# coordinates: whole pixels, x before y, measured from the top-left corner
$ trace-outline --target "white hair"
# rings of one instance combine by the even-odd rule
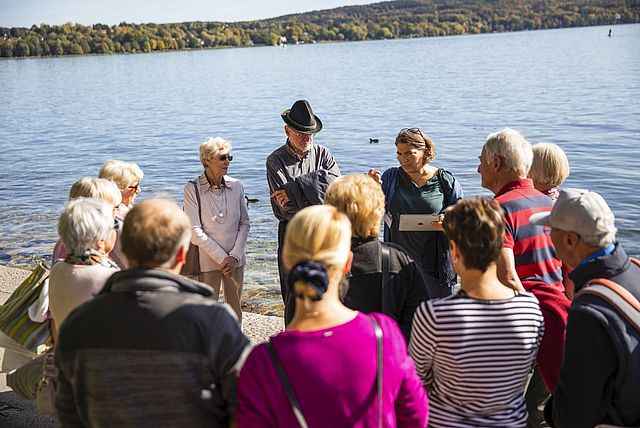
[[[594,248],[602,248],[606,247],[615,241],[616,233],[616,229],[615,229],[604,234],[594,235],[587,236],[579,235],[583,243],[588,246]]]
[[[505,128],[497,132],[488,135],[484,145],[483,150],[487,159],[491,159],[498,155],[503,161],[504,167],[509,171],[517,173],[519,177],[526,177],[533,161],[533,153],[531,145],[519,132],[510,128]]]
[[[68,201],[65,205],[64,210],[59,219],[58,224],[58,232],[65,246],[70,252],[77,255],[81,254],[88,249],[95,249],[97,245],[100,241],[108,238],[109,234],[114,229],[113,207],[104,201],[92,198],[79,198]]]
[[[205,160],[208,160],[222,152],[231,150],[231,146],[230,142],[221,137],[207,137],[204,141],[199,147],[199,154],[200,160],[204,168],[206,168]]]

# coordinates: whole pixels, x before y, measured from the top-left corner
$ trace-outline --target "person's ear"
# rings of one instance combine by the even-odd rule
[[[450,257],[452,261],[456,263],[460,261],[462,257],[460,250],[457,244],[452,240],[449,241],[450,249]]]
[[[350,271],[352,266],[353,258],[353,252],[351,251],[349,251],[349,255],[345,265],[343,269],[343,275],[345,275],[349,274]]]
[[[496,155],[495,155],[492,160],[491,165],[495,171],[499,171],[502,167],[504,162],[503,163],[503,159],[500,156]]]
[[[580,241],[579,237],[576,233],[572,232],[567,232],[563,234],[564,236],[565,244],[570,248],[574,250]]]
[[[291,137],[291,130],[289,126],[287,125],[284,126],[285,134],[288,136],[286,137]]]
[[[184,245],[179,247],[177,252],[175,256],[175,264],[177,265],[181,263],[183,264],[186,260],[186,256],[188,251],[188,245]]]

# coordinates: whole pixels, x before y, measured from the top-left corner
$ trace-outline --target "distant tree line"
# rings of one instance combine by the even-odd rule
[[[232,23],[212,22],[191,22],[168,24],[132,24],[124,22],[113,26],[98,24],[90,26],[69,23],[62,25],[34,25],[30,28],[0,28],[0,57],[17,57],[125,53],[264,45],[277,45],[283,43],[309,43],[333,41],[352,41],[470,34],[640,22],[640,0],[416,0],[412,1],[392,1],[361,6],[351,6],[286,16],[264,20]]]

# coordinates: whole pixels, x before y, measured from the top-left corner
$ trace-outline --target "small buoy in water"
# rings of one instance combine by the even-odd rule
[[[376,143],[376,144],[379,143],[379,139],[369,138],[369,144]]]
[[[247,207],[248,207],[250,203],[254,203],[260,201],[256,198],[250,198],[246,196],[245,196]]]

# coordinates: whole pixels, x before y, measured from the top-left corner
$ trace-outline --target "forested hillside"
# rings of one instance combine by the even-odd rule
[[[282,43],[305,43],[440,36],[567,27],[640,22],[640,0],[414,0],[410,1],[392,1],[360,6],[353,6],[286,16],[264,20],[232,23],[212,22],[192,22],[165,24],[137,24],[123,23],[111,26],[100,24],[89,26],[69,23],[62,25],[34,25],[30,28],[0,28],[0,57],[11,57],[125,53],[264,45],[276,45]]]

